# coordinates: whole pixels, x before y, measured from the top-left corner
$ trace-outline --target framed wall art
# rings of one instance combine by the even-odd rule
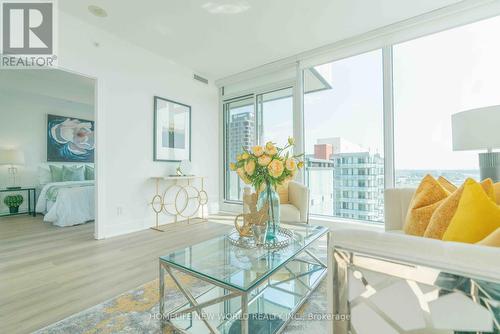
[[[154,99],[154,161],[166,161],[179,162],[183,160],[191,160],[191,107],[181,103],[155,96]]]
[[[54,115],[47,115],[47,162],[81,162],[90,163],[94,162],[95,141],[94,138],[94,121],[70,117]]]

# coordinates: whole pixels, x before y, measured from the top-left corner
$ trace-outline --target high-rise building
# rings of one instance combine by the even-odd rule
[[[334,167],[334,160],[316,158],[316,153],[314,157],[306,156],[306,182],[310,190],[310,205],[309,210],[311,214],[333,216],[333,203]]]
[[[334,206],[334,215],[339,217],[359,220],[378,221],[383,221],[384,217],[384,159],[378,154],[372,154],[369,152],[355,152],[353,153],[338,153],[333,155],[334,165],[334,194],[333,198]]]
[[[236,156],[241,153],[243,148],[250,149],[255,142],[255,116],[253,112],[243,112],[232,115],[228,127],[228,146],[227,150],[228,154],[226,163],[233,162],[236,160]],[[242,200],[242,191],[244,186],[242,182],[239,178],[236,173],[231,173],[227,176],[231,179],[227,182],[232,185],[228,190],[230,193],[229,197],[235,199]]]
[[[341,137],[319,139],[314,147],[314,155],[306,156],[306,180],[311,192],[310,212],[313,214],[328,215],[345,218],[368,221],[383,221],[384,215],[384,160],[381,155],[372,153],[358,145],[349,142]]]
[[[333,146],[330,144],[315,144],[314,147],[314,158],[316,159],[329,160],[331,157],[333,153]]]
[[[242,152],[242,148],[249,149],[255,142],[255,129],[254,112],[247,112],[245,113],[240,113],[232,115],[229,123],[228,130],[228,138],[229,145],[228,149],[229,155],[228,159],[232,161],[236,159],[236,156]]]
[[[364,152],[367,150],[366,149],[357,144],[351,142],[341,137],[333,137],[329,138],[321,138],[317,140],[317,144],[327,144],[331,145],[334,153],[358,152]]]

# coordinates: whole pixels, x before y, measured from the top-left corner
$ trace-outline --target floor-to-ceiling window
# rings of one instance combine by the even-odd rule
[[[225,135],[225,200],[230,201],[241,201],[242,197],[243,189],[245,185],[239,178],[236,173],[229,169],[229,164],[236,161],[237,154],[241,154],[243,148],[248,149],[257,144],[263,145],[270,140],[279,146],[283,146],[286,144],[288,137],[293,135],[293,103],[292,99],[293,91],[292,87],[280,88],[282,89],[271,90],[261,93],[253,94],[239,98],[229,100],[224,103]]]
[[[280,146],[285,144],[288,137],[293,135],[293,113],[292,88],[286,88],[258,95],[257,98],[257,102],[260,132],[259,130],[259,143],[264,144],[269,141],[276,143]]]
[[[306,169],[306,181],[311,191],[310,206],[310,213],[359,220],[381,222],[383,218],[384,163],[383,154],[383,88],[382,53],[381,49],[314,67],[314,73],[321,76],[329,84],[325,88],[304,93],[304,122]],[[311,76],[305,75],[304,87],[310,87],[308,81]]]
[[[478,152],[453,150],[452,115],[469,109],[500,105],[500,44],[496,42],[500,24],[500,17],[494,17],[393,45],[383,44],[385,48],[350,56],[324,63],[324,55],[318,56],[318,66],[303,65],[316,63],[308,58],[296,65],[303,70],[296,80],[302,83],[301,90],[284,89],[253,94],[256,121],[254,142],[259,143],[269,140],[280,143],[292,132],[299,134],[300,149],[305,153],[306,168],[304,181],[310,189],[310,214],[372,222],[384,222],[383,199],[385,187],[416,187],[425,174],[442,175],[458,185],[468,177],[479,179]],[[294,128],[292,119],[303,120],[303,129]],[[302,101],[303,105],[292,107],[292,101]]]
[[[225,198],[231,201],[240,201],[244,184],[235,173],[230,171],[229,167],[229,163],[235,161],[237,155],[241,153],[242,148],[249,149],[256,141],[256,124],[255,101],[254,96],[249,96],[227,102],[224,105],[225,131]]]
[[[479,178],[478,161],[477,152],[465,151],[454,151],[452,147],[452,127],[451,116],[456,113],[470,109],[500,104],[500,46],[498,39],[500,28],[500,16],[395,45],[393,49],[394,86],[395,152],[395,174],[397,187],[416,187],[425,174],[443,175],[456,184],[460,184],[468,177]]]

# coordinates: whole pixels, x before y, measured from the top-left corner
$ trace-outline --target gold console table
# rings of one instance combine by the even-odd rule
[[[163,232],[159,227],[159,215],[163,213],[174,217],[174,222],[178,222],[178,217],[184,218],[188,221],[198,215],[201,206],[201,216],[204,220],[204,208],[208,201],[208,196],[204,188],[204,177],[200,176],[168,176],[166,177],[151,177],[155,182],[156,192],[150,203],[156,215],[156,221],[155,225],[152,229]]]

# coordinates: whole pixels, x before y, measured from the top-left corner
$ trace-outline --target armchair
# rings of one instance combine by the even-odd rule
[[[288,196],[289,204],[280,204],[280,219],[282,222],[295,223],[308,223],[309,203],[309,189],[301,183],[290,181],[288,184]]]
[[[332,233],[329,254],[328,292],[329,310],[334,316],[331,329],[334,334],[354,333],[459,333],[463,332],[500,333],[500,249],[491,247],[437,240],[407,235],[402,232],[406,214],[415,189],[388,189],[385,193],[385,231],[351,229],[339,230]]]

